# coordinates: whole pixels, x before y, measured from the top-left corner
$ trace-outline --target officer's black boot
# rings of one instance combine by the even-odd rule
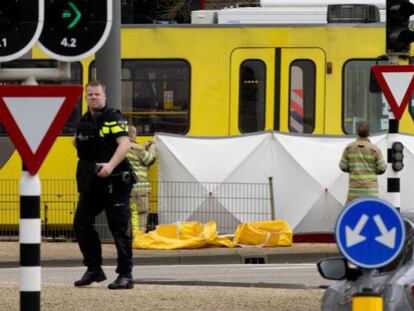
[[[106,276],[102,269],[101,268],[93,269],[88,268],[86,272],[84,274],[80,280],[75,281],[74,286],[78,287],[85,286],[89,285],[94,282],[101,282],[105,280],[106,280]]]
[[[108,287],[110,289],[132,289],[134,286],[133,280],[131,274],[120,274],[115,281],[109,284]]]

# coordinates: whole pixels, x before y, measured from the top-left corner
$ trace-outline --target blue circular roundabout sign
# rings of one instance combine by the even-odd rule
[[[398,256],[404,244],[405,236],[405,229],[403,221],[398,211],[389,202],[376,198],[360,198],[349,203],[339,216],[335,228],[335,233],[336,241],[340,251],[344,257],[354,264],[363,268],[374,269],[384,266],[389,263]]]

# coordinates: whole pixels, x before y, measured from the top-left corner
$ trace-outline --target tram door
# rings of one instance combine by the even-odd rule
[[[230,97],[230,135],[248,133],[272,129],[268,126],[273,123],[273,106],[275,70],[275,50],[272,48],[245,48],[234,50],[231,56]]]
[[[254,48],[250,49],[236,49],[233,53],[231,59],[230,121],[230,134],[248,133],[265,130],[276,130],[284,132],[322,134],[324,130],[325,78],[325,55],[322,50],[315,48]]]

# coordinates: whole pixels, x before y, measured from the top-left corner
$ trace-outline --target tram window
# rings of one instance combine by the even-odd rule
[[[295,60],[290,67],[289,99],[289,131],[299,133],[312,133],[315,127],[315,76],[316,72],[315,65],[311,60]]]
[[[245,60],[240,66],[239,95],[239,129],[241,133],[246,133],[264,130],[265,124],[265,95],[266,73],[266,65],[260,60]]]
[[[166,60],[154,59],[148,60],[124,59],[122,62],[122,113],[128,119],[130,123],[136,125],[138,135],[144,136],[148,136],[152,135],[156,132],[166,132],[171,133],[184,134],[188,131],[189,127],[190,87],[190,67],[187,61],[181,60]],[[94,70],[95,63],[93,63],[90,70]]]
[[[370,69],[372,65],[383,63],[373,60],[351,60],[345,63],[343,77],[344,84],[343,113],[343,127],[346,134],[356,134],[356,123],[363,120],[369,124],[371,133],[379,132],[388,130],[388,106],[381,93],[377,94],[369,92],[370,74]]]
[[[2,63],[1,67],[7,69],[16,68],[57,68],[57,61],[53,60],[31,60],[17,60],[9,62]],[[40,84],[56,85],[61,84],[82,84],[82,67],[81,63],[77,62],[71,62],[71,76],[69,80],[60,81],[38,80],[37,82]],[[75,132],[76,126],[81,117],[82,111],[81,107],[82,103],[82,99],[80,98],[77,103],[72,113],[65,124],[60,134],[62,136],[68,135],[69,136],[73,136]],[[0,84],[4,85],[7,84],[20,84],[22,81],[0,81]],[[7,135],[7,133],[0,122],[0,136]]]

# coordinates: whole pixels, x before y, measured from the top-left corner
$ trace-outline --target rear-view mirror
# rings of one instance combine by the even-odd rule
[[[322,277],[326,279],[335,280],[341,280],[346,278],[347,274],[348,267],[346,259],[342,257],[336,257],[332,258],[328,258],[320,260],[317,264],[318,270]]]

